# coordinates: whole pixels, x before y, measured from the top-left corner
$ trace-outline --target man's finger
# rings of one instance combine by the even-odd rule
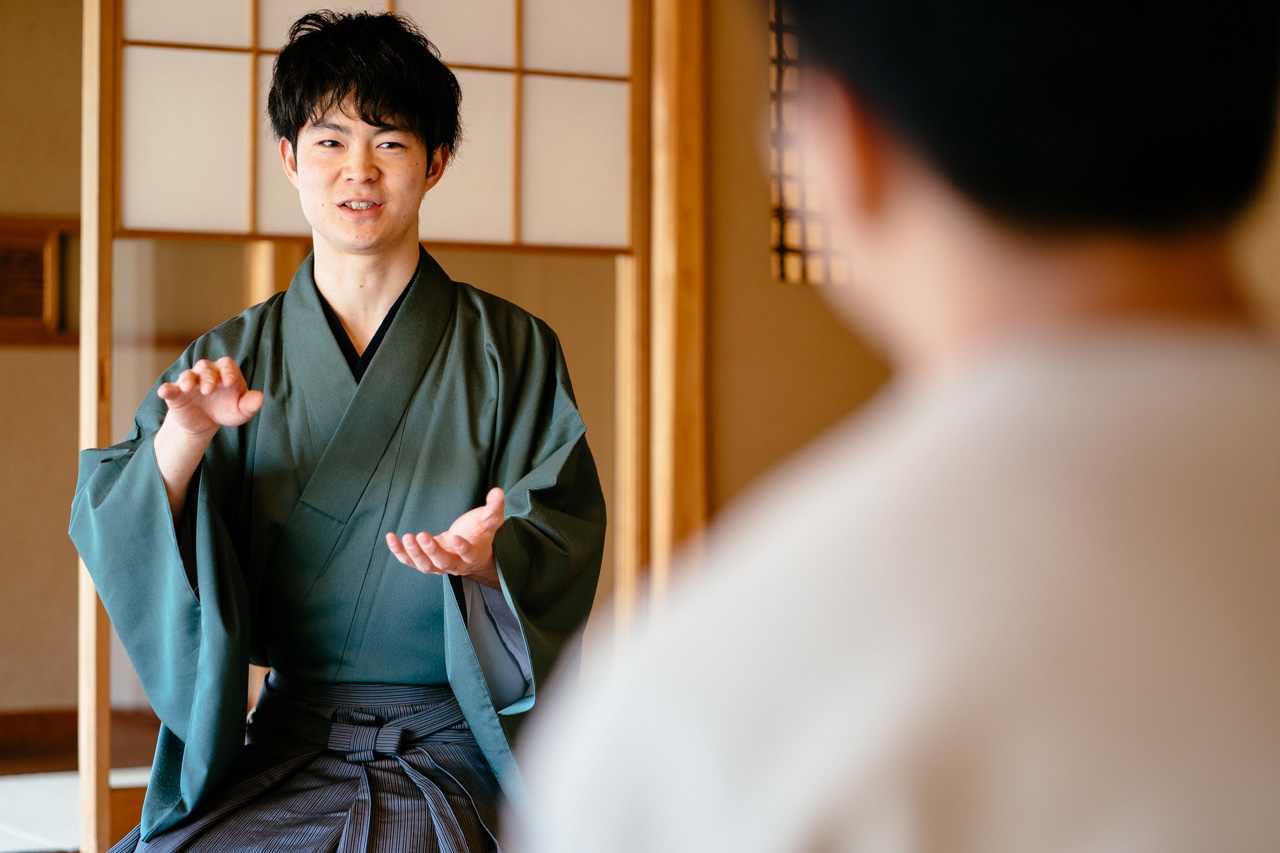
[[[424,532],[415,536],[415,541],[421,549],[425,557],[440,571],[450,571],[456,568],[457,561],[455,555],[440,545],[434,537]]]
[[[230,356],[224,356],[214,363],[215,369],[219,372],[222,387],[245,387],[246,383],[238,365]]]
[[[261,391],[252,390],[245,393],[239,398],[239,408],[241,413],[247,416],[251,416],[262,408],[264,401],[264,396]]]
[[[200,380],[198,375],[192,369],[187,369],[180,373],[175,383],[181,392],[184,394],[188,393],[197,386]]]
[[[406,534],[402,540],[406,551],[419,571],[437,573],[447,573],[450,569],[446,553],[435,545],[428,533]]]
[[[389,549],[399,562],[404,565],[416,568],[400,541],[396,534],[389,532],[386,535],[386,539]]]
[[[469,564],[476,562],[480,551],[467,538],[447,532],[435,538],[436,543],[447,552],[451,552],[464,563]]]
[[[501,488],[495,487],[487,493],[485,506],[488,511],[489,517],[498,519],[499,524],[503,519],[505,508],[505,493]]]
[[[192,367],[190,371],[198,383],[201,395],[209,395],[218,385],[218,375],[210,362],[204,359],[199,359]]]
[[[413,534],[404,534],[401,538],[402,546],[414,565],[420,570],[424,570],[427,566],[431,565],[431,561],[423,551],[416,538]]]

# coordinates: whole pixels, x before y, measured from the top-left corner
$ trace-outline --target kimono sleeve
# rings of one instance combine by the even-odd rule
[[[504,600],[518,623],[532,678],[524,697],[497,710],[504,715],[515,715],[532,707],[539,684],[544,684],[559,658],[577,641],[593,602],[603,557],[606,516],[603,495],[559,342],[549,328],[532,318],[525,351],[510,364],[498,361],[500,392],[498,441],[493,460],[493,482],[506,490],[506,518],[492,542]],[[499,633],[506,639],[511,634],[498,618]],[[506,724],[513,732],[513,719]]]
[[[248,596],[233,537],[236,489],[228,484],[239,479],[240,438],[236,430],[222,430],[211,445],[192,482],[185,510],[175,525],[154,454],[154,438],[167,409],[153,389],[138,411],[131,435],[119,445],[82,451],[69,531],[162,726],[143,812],[142,835],[144,840],[184,818],[203,794],[216,783],[242,745],[247,691],[248,635]],[[204,355],[199,341],[156,382],[166,381]]]

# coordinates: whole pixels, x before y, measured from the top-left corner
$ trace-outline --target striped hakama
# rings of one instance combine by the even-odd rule
[[[110,852],[167,853],[179,851],[240,851],[256,853],[295,851],[374,851],[463,853],[497,850],[498,785],[448,686],[296,683],[271,672],[248,724],[245,748],[214,795],[191,818],[143,844],[137,827]]]

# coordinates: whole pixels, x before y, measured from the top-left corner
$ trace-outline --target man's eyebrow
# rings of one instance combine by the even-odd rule
[[[335,122],[324,120],[311,122],[306,129],[314,129],[345,134],[347,133],[345,128]]]
[[[304,130],[319,130],[329,132],[341,133],[345,135],[350,132],[344,126],[336,122],[322,119],[308,124]],[[386,133],[393,132],[410,133],[411,131],[407,126],[402,124],[386,123],[375,125],[375,133]]]

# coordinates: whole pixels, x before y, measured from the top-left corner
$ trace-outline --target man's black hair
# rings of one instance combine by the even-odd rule
[[[335,107],[348,101],[360,119],[374,126],[402,126],[417,136],[431,153],[443,145],[452,154],[459,143],[461,90],[453,73],[440,61],[437,49],[410,20],[393,14],[339,13],[325,10],[307,14],[292,24],[288,42],[276,59],[267,110],[275,133],[296,148],[298,134],[309,121],[318,120]]]
[[[955,187],[988,212],[1028,227],[1061,231],[1112,229],[1155,234],[1226,224],[1247,205],[1259,187],[1268,163],[1275,120],[1280,52],[1280,3],[1257,0],[1222,0],[1192,4],[1131,0],[787,0],[799,32],[801,58],[832,72],[879,121],[928,159]]]

